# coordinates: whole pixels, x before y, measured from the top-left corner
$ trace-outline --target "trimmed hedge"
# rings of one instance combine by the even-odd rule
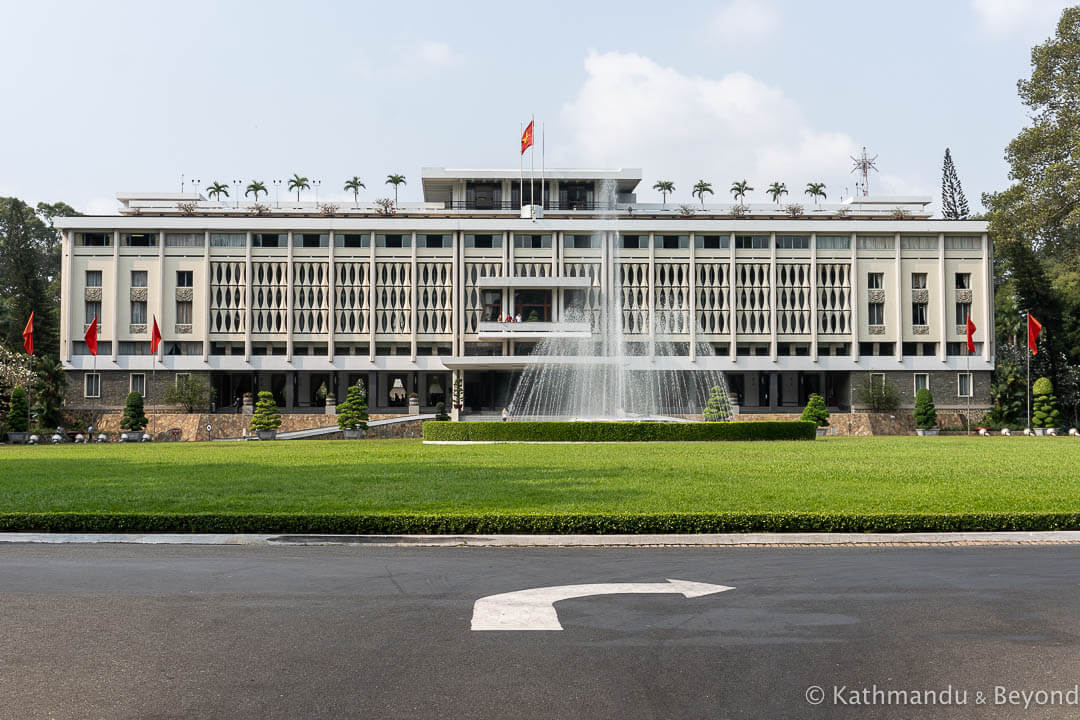
[[[667,441],[745,441],[768,440],[812,440],[817,436],[814,422],[791,421],[707,422],[603,422],[516,421],[460,422],[425,421],[423,425],[424,440],[447,441],[604,442]]]
[[[813,513],[562,514],[419,515],[268,514],[12,513],[1,513],[0,532],[58,532],[123,533],[139,532],[301,534],[598,534],[860,532],[868,533],[1080,530],[1080,513],[861,514]]]

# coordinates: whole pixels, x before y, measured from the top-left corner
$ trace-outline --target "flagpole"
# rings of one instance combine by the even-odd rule
[[[542,153],[541,176],[541,207],[543,208],[544,204],[545,182],[545,166],[546,148],[545,143],[546,139],[545,134],[545,123],[542,122]]]
[[[1025,390],[1027,409],[1027,426],[1030,430],[1031,424],[1031,415],[1030,370],[1031,348],[1026,346],[1027,383]],[[1030,324],[1031,316],[1029,310],[1027,313],[1027,326],[1028,336],[1030,339]]]
[[[968,376],[969,388],[967,407],[967,412],[965,420],[966,434],[970,435],[971,403],[974,387],[973,377],[970,370],[971,351],[968,347],[969,352],[966,355],[966,371]]]
[[[524,208],[523,183],[523,151],[519,151],[519,171],[520,175],[519,180],[519,209]],[[521,123],[519,121],[519,141],[523,134],[523,128]]]
[[[532,132],[534,132],[534,115],[531,116],[530,125],[533,129],[530,135],[530,163],[531,167],[530,172],[530,205],[535,205],[534,188],[535,166],[535,144],[533,141]],[[530,214],[534,213],[530,210]]]

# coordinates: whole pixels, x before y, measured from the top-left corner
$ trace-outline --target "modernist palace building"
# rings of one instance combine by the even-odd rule
[[[799,412],[811,393],[821,393],[835,412],[852,408],[859,383],[889,382],[908,408],[920,386],[932,389],[938,408],[987,407],[993,360],[991,250],[985,222],[930,220],[929,197],[862,197],[830,205],[689,205],[636,203],[640,170],[548,170],[542,198],[540,180],[520,186],[517,170],[422,170],[423,203],[405,204],[236,199],[208,200],[198,193],[120,193],[118,215],[57,218],[63,233],[61,354],[69,375],[69,407],[115,410],[134,389],[158,405],[165,387],[183,374],[204,376],[216,391],[217,405],[229,408],[242,393],[269,390],[286,411],[307,411],[321,400],[320,387],[342,398],[347,385],[363,380],[373,412],[404,413],[414,392],[424,413],[450,398],[455,379],[463,380],[465,413],[491,412],[507,404],[523,368],[541,361],[545,337],[581,338],[582,356],[591,353],[590,338],[608,306],[620,325],[632,366],[687,372],[721,370],[742,412]],[[99,322],[98,356],[90,356],[83,335],[95,315]],[[964,326],[969,314],[977,327],[974,355],[968,355]],[[153,319],[164,336],[155,358],[149,354]]]

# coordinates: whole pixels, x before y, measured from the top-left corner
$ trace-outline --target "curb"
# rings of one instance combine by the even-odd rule
[[[763,533],[628,535],[302,535],[162,533],[157,534],[84,533],[0,533],[0,544],[143,544],[190,545],[324,546],[389,547],[668,547],[845,547],[1043,545],[1080,545],[1080,531],[1047,531],[1043,532],[922,533],[867,534],[861,533]]]

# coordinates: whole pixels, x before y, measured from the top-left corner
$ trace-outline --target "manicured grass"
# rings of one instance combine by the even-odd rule
[[[329,514],[498,514],[826,513],[831,514],[1080,513],[1080,440],[1073,438],[825,438],[812,442],[740,442],[549,446],[523,445],[425,446],[414,440],[360,441],[281,441],[269,443],[180,443],[39,447],[0,447],[0,513]]]

